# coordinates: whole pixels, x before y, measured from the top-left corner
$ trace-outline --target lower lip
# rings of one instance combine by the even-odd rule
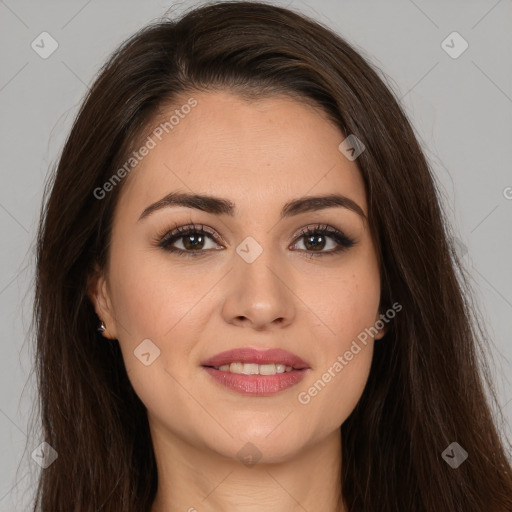
[[[209,375],[213,377],[216,381],[230,389],[242,394],[257,396],[268,396],[276,394],[297,384],[304,378],[307,369],[295,370],[273,375],[247,375],[221,371],[211,367],[203,367]]]

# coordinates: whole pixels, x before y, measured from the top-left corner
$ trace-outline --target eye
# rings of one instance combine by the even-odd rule
[[[301,231],[298,238],[304,240],[302,242],[308,257],[314,257],[332,255],[346,250],[355,245],[355,241],[346,235],[341,231],[331,226],[325,225],[321,225],[312,227],[308,226]],[[322,250],[329,245],[329,238],[331,249],[326,251]]]
[[[158,245],[167,251],[180,255],[189,256],[197,256],[204,251],[206,242],[215,242],[215,238],[213,233],[205,230],[204,225],[198,226],[194,225],[177,227],[163,236],[158,236]],[[205,247],[210,250],[213,247]]]
[[[201,256],[209,250],[218,250],[219,247],[214,233],[207,230],[203,225],[199,226],[191,225],[178,227],[157,237],[156,244],[167,251],[182,256],[190,256],[194,257]],[[296,239],[302,239],[304,248],[300,251],[307,253],[307,257],[316,257],[336,254],[355,245],[355,241],[336,228],[328,225],[318,225],[303,228]],[[297,241],[291,248],[296,249]],[[207,247],[209,242],[211,246]],[[324,250],[327,246],[328,250]]]

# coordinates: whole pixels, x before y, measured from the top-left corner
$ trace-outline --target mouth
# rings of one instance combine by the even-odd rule
[[[221,371],[237,374],[252,375],[273,375],[280,374],[294,370],[299,370],[291,366],[288,366],[283,363],[278,363],[262,364],[252,363],[232,362],[229,364],[222,365],[218,367],[209,367]]]
[[[218,383],[238,393],[259,396],[271,396],[295,385],[303,379],[307,371],[311,369],[308,363],[296,355],[280,349],[257,350],[249,348],[236,349],[221,353],[201,363],[206,372]]]

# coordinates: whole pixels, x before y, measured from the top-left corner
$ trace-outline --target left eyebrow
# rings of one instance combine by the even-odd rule
[[[199,210],[216,215],[228,215],[232,217],[235,215],[236,206],[233,202],[227,199],[201,194],[193,194],[176,192],[172,192],[161,199],[145,208],[138,219],[139,221],[148,216],[152,213],[163,208],[176,207],[180,206]],[[321,210],[326,208],[341,207],[351,210],[366,220],[366,215],[360,206],[353,200],[345,196],[337,194],[332,194],[323,196],[308,196],[292,200],[286,203],[281,210],[280,218],[282,219],[308,212]]]

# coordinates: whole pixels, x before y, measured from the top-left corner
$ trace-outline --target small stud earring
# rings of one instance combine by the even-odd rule
[[[105,323],[101,319],[99,327],[97,329],[98,332],[103,333],[106,329]]]

